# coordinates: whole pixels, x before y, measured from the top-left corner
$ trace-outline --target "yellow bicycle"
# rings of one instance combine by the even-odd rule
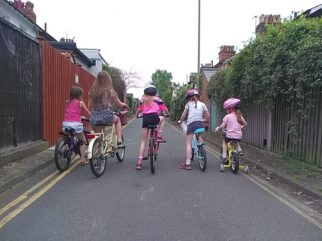
[[[237,173],[239,169],[241,169],[246,173],[250,172],[249,171],[249,167],[247,165],[243,165],[241,164],[242,156],[240,156],[236,148],[237,142],[235,141],[231,141],[227,143],[227,159],[226,163],[221,163],[220,166],[220,172],[223,172],[225,168],[230,168],[232,172],[236,174]],[[220,159],[223,160],[222,155],[223,154],[221,154]],[[222,147],[221,149],[221,153],[222,153]]]

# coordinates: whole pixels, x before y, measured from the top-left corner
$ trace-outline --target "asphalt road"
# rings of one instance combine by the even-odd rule
[[[195,240],[206,241],[210,240],[251,241],[322,241],[322,228],[311,222],[309,218],[296,212],[288,205],[258,186],[243,174],[232,174],[229,170],[221,174],[218,170],[218,159],[208,150],[208,167],[206,172],[201,172],[195,162],[192,171],[178,169],[175,165],[184,160],[185,140],[184,135],[171,126],[166,125],[165,132],[167,143],[161,146],[158,160],[156,164],[156,173],[152,176],[147,160],[142,171],[137,171],[134,167],[138,152],[141,120],[135,120],[126,127],[124,134],[127,144],[125,162],[119,163],[116,158],[109,160],[105,174],[99,178],[94,177],[88,166],[84,167],[77,166],[69,172],[55,176],[49,180],[46,187],[39,188],[39,193],[27,204],[10,215],[11,219],[0,228],[0,240],[13,241],[52,241],[56,240],[65,241],[77,240],[100,241],[163,241],[186,241]]]

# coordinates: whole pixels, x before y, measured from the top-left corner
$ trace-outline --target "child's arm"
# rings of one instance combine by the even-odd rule
[[[185,109],[182,114],[179,121],[177,122],[181,123],[186,117],[188,111],[189,110]]]
[[[243,128],[247,126],[247,122],[246,121],[243,117],[242,115],[241,118],[242,126]]]
[[[90,112],[83,101],[80,101],[81,108],[86,112],[88,116],[90,116]]]
[[[224,129],[226,125],[227,120],[226,117],[226,115],[223,119],[223,121],[221,125],[217,127],[216,126],[215,132],[218,132],[219,129]]]

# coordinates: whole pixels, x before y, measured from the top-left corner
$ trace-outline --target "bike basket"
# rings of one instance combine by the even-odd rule
[[[120,119],[121,123],[121,125],[126,125],[128,122],[128,112],[126,111],[127,112],[123,112],[121,111],[118,115]]]
[[[185,135],[187,132],[187,124],[184,120],[181,124],[181,128]]]

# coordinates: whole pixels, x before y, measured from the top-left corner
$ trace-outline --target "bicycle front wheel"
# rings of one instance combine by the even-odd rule
[[[56,144],[54,154],[54,158],[55,164],[57,168],[60,172],[63,172],[68,169],[69,166],[72,158],[71,153],[73,153],[69,151],[68,141],[68,137],[64,136],[61,136],[58,140]]]
[[[199,166],[202,171],[205,171],[207,167],[207,157],[206,152],[203,146],[201,145],[199,146],[198,147],[198,160]]]
[[[117,149],[116,154],[116,156],[119,162],[122,162],[124,160],[125,154],[125,146],[122,148]],[[122,141],[124,144],[124,138],[122,134]]]
[[[90,163],[90,167],[93,174],[97,177],[99,177],[103,175],[105,171],[106,167],[106,160],[102,152],[103,148],[103,142],[101,138],[97,138],[94,142],[92,152],[92,157],[89,161]]]
[[[234,174],[236,174],[238,172],[239,168],[239,160],[238,153],[234,152],[232,154],[232,158],[231,169]]]
[[[154,174],[155,172],[155,168],[154,166],[155,162],[154,147],[154,138],[150,138],[149,141],[149,146],[150,150],[149,155],[150,163],[151,173]]]

